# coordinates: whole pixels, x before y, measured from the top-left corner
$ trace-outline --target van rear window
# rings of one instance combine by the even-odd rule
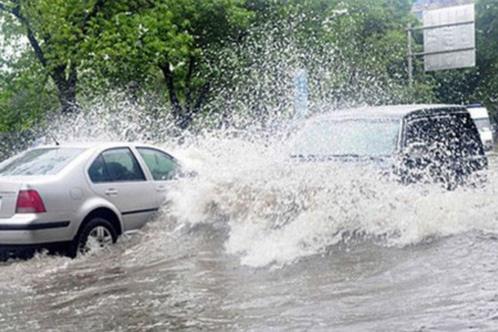
[[[82,152],[84,151],[84,149],[78,148],[60,148],[45,148],[33,149],[20,154],[0,164],[0,176],[29,176],[52,175],[56,174],[60,171]]]
[[[482,144],[476,126],[470,116],[465,113],[455,113],[451,114],[424,117],[420,117],[410,121],[407,124],[405,140],[405,145],[409,145],[415,143],[422,143],[426,146],[443,148],[447,154],[454,155],[462,155],[466,156],[479,155],[483,154]]]

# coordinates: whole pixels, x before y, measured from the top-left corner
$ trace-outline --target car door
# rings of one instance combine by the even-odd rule
[[[159,205],[161,205],[165,203],[167,199],[167,192],[169,184],[176,174],[177,168],[177,164],[174,158],[166,153],[160,150],[148,147],[136,147],[137,150],[151,173],[154,182],[156,193],[156,198]]]
[[[151,181],[147,181],[145,175],[132,151],[126,147],[114,148],[103,151],[93,162],[88,171],[93,190],[100,196],[106,199],[116,206],[121,213],[125,231],[136,229],[144,225],[158,209],[155,184]]]

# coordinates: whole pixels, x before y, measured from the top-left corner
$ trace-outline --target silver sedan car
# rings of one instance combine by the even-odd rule
[[[165,201],[169,183],[177,174],[179,167],[177,161],[168,153],[153,146],[142,144],[118,143],[89,143],[48,146],[31,149],[0,163],[0,258],[4,259],[14,256],[32,255],[38,248],[45,248],[50,251],[63,252],[73,257],[97,247],[104,247],[114,243],[120,234],[140,228],[150,219]]]

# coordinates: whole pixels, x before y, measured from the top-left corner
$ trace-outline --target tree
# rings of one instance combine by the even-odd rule
[[[335,102],[339,108],[353,102],[374,104],[375,103],[427,102],[434,100],[434,96],[431,92],[433,82],[422,78],[410,89],[408,83],[406,53],[407,55],[406,26],[415,19],[410,12],[412,1],[408,0],[350,0],[346,1],[332,0],[302,0],[272,1],[252,0],[251,4],[252,8],[263,15],[258,15],[258,26],[265,19],[278,23],[266,30],[273,32],[275,28],[289,29],[290,33],[280,39],[295,43],[298,50],[301,54],[301,65],[309,71],[311,90],[316,100],[329,104]]]
[[[87,32],[89,25],[105,4],[105,0],[82,1],[72,0],[41,0],[37,1],[17,0],[2,0],[0,4],[0,11],[10,15],[4,16],[10,23],[22,26],[25,35],[37,60],[52,79],[57,90],[57,94],[63,114],[77,110],[77,96],[78,67],[81,63],[81,53],[79,47]]]
[[[240,38],[244,28],[250,23],[251,12],[244,8],[244,0],[158,0],[153,2],[144,1],[139,6],[134,2],[122,2],[122,6],[108,7],[98,16],[89,30],[91,34],[84,46],[88,53],[93,55],[90,60],[93,67],[116,84],[125,85],[132,81],[145,86],[156,79],[159,72],[162,77],[172,111],[178,125],[183,128],[187,127],[193,119],[193,115],[199,113],[207,100],[216,76],[216,69],[212,61],[223,61],[209,56],[225,42]]]
[[[498,118],[498,27],[498,3],[493,0],[478,0],[476,5],[477,19],[476,25],[477,31],[477,45],[478,49],[477,53],[478,57],[477,60],[479,80],[474,93],[474,98],[486,103],[493,111],[495,118]]]
[[[53,109],[57,102],[57,99],[47,83],[47,76],[42,68],[33,59],[25,58],[15,64],[17,65],[9,71],[0,72],[0,132],[4,132],[25,131],[39,124],[47,112],[47,110]]]

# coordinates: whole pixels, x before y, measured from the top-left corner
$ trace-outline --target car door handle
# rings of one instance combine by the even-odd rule
[[[163,192],[167,190],[166,186],[164,185],[160,185],[156,187],[156,190],[159,192]]]
[[[115,189],[108,189],[105,191],[105,195],[110,196],[116,196],[118,193],[119,192]]]

